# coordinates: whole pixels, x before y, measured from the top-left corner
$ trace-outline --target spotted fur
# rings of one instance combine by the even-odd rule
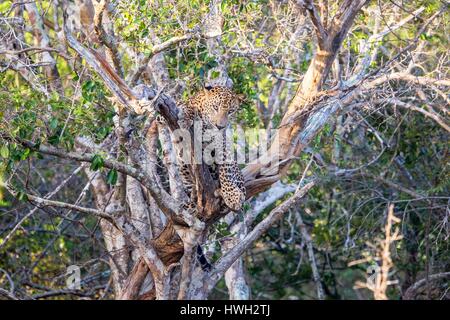
[[[203,134],[208,129],[215,128],[220,130],[225,129],[231,116],[239,109],[240,105],[244,99],[243,95],[235,94],[232,90],[225,87],[209,87],[196,94],[185,104],[181,106],[180,126],[184,128],[190,128],[196,118],[202,121]],[[219,154],[215,155],[215,159],[220,161],[216,161],[208,165],[212,177],[219,181],[219,189],[216,193],[221,196],[226,206],[233,211],[239,211],[244,203],[246,191],[244,185],[244,179],[237,163],[233,160],[227,159],[226,151],[224,146],[222,153],[219,149]],[[180,172],[186,191],[191,197],[192,203],[195,196],[192,171],[190,166],[182,163]],[[203,145],[203,150],[205,149],[205,145]],[[191,210],[192,205],[189,206]]]

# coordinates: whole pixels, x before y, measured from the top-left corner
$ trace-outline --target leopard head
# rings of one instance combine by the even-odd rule
[[[242,103],[245,99],[245,95],[235,93],[230,89],[226,87],[221,87],[207,87],[203,90],[202,95],[203,96],[201,109],[200,111],[202,119],[217,128],[222,129],[226,127],[231,116],[238,111]]]

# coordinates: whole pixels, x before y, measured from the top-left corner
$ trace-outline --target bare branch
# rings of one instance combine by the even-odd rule
[[[368,82],[363,85],[364,89],[369,89],[380,85],[386,82],[391,81],[403,81],[415,83],[422,85],[437,86],[450,86],[450,80],[446,79],[436,79],[428,77],[419,76],[415,76],[404,72],[394,72],[396,73],[384,74],[377,78]]]
[[[314,250],[311,237],[307,230],[306,231],[306,226],[303,221],[301,214],[296,210],[295,213],[302,236],[304,242],[307,248],[309,260],[313,275],[313,279],[316,285],[317,291],[317,297],[320,301],[324,299],[324,292],[319,272],[317,267],[316,260],[314,253]]]
[[[0,297],[3,297],[8,300],[21,300],[18,298],[13,294],[6,290],[2,288],[0,288]]]
[[[422,108],[416,106],[412,104],[404,102],[396,98],[390,98],[386,100],[386,102],[395,106],[398,106],[409,110],[416,111],[420,113],[433,120],[448,132],[450,133],[450,126],[447,124],[445,122],[437,113],[428,111]]]
[[[436,281],[441,279],[450,278],[450,272],[442,272],[444,273],[439,273],[431,275],[416,282],[411,286],[407,289],[403,296],[403,299],[408,300],[413,300],[418,289],[423,286],[429,281]]]
[[[142,113],[143,111],[137,102],[137,98],[132,91],[118,75],[114,71],[108,63],[95,51],[84,48],[73,36],[70,32],[65,22],[64,24],[64,31],[67,42],[75,51],[83,57],[86,61],[101,77],[104,81],[105,84],[124,107],[137,113]],[[67,18],[67,13],[64,11],[65,21]]]
[[[26,3],[25,7],[28,13],[29,18],[34,28],[35,32],[36,40],[40,46],[45,47],[50,47],[50,40],[48,35],[44,28],[44,24],[35,2],[32,3]],[[47,78],[50,80],[50,84],[53,90],[55,90],[61,95],[63,95],[63,88],[59,73],[57,68],[55,59],[50,55],[49,51],[45,50],[47,51],[43,51],[42,62],[49,63],[48,67],[44,68],[47,74]]]
[[[214,286],[217,281],[222,277],[225,272],[242,254],[246,250],[251,246],[253,242],[259,238],[264,233],[277,221],[282,217],[284,213],[297,204],[299,200],[303,198],[311,188],[316,184],[313,180],[296,191],[294,195],[276,208],[263,220],[243,239],[232,249],[216,263],[210,274],[208,282],[210,287]]]
[[[143,171],[115,160],[108,157],[104,159],[104,166],[111,169],[115,169],[120,172],[134,178],[143,184],[147,188],[148,188],[155,200],[165,213],[172,217],[177,217],[177,212],[180,211],[177,202],[164,190],[157,185],[152,177],[147,177]],[[39,151],[39,152],[63,158],[84,162],[92,162],[94,158],[95,154],[90,153],[68,152],[49,146],[41,145],[37,148],[33,143],[25,141],[21,141],[22,144],[33,150]]]
[[[147,67],[147,66],[150,61],[156,54],[160,53],[181,42],[188,40],[192,38],[196,35],[196,28],[190,32],[186,34],[179,36],[175,36],[164,42],[153,47],[151,52],[140,62],[140,66],[130,78],[129,82],[131,86],[135,86],[140,77]]]
[[[105,46],[107,48],[107,52],[114,66],[116,71],[121,78],[123,77],[123,73],[120,55],[118,51],[118,43],[112,32],[108,33],[105,30],[103,26],[103,15],[108,4],[108,0],[103,0],[98,2],[93,1],[95,9],[94,22],[94,29],[97,35],[100,40]]]
[[[297,3],[308,11],[308,13],[315,29],[317,38],[318,40],[319,48],[324,49],[324,45],[326,40],[328,36],[327,31],[324,27],[322,23],[321,18],[317,9],[313,3],[312,0],[299,0]]]
[[[49,206],[67,209],[75,210],[82,213],[91,215],[108,220],[108,221],[113,222],[114,220],[112,216],[102,211],[96,209],[83,207],[63,202],[51,200],[43,198],[29,194],[26,194],[27,199],[39,206]],[[7,188],[9,192],[15,196],[17,196],[17,192],[12,189],[9,185]]]
[[[29,217],[30,217],[37,211],[38,207],[35,207],[20,219],[13,228],[3,239],[1,244],[0,245],[0,249],[4,247],[9,240],[14,234]],[[74,170],[73,172],[70,176],[59,184],[59,186],[45,196],[46,199],[49,199],[61,190],[63,186],[65,186],[69,180],[83,168],[83,166],[81,166]]]

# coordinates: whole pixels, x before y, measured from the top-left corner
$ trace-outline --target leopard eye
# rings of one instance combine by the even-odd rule
[[[219,105],[216,103],[211,103],[210,106],[210,110],[214,110],[215,112],[219,111]]]

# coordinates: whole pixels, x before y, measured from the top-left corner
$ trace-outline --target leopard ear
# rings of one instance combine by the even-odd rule
[[[205,93],[206,93],[212,90],[213,88],[213,86],[212,86],[208,84],[209,85],[205,85],[203,89]]]

